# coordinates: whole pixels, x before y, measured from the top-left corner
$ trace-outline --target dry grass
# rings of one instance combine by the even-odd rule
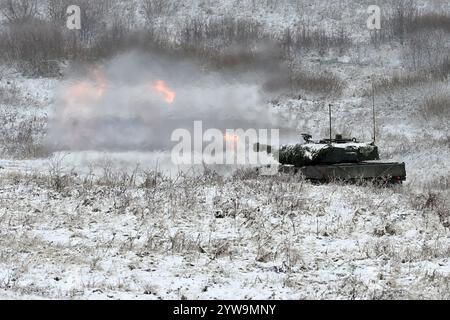
[[[145,17],[148,23],[152,23],[155,17],[166,16],[175,14],[179,9],[180,4],[176,1],[168,0],[141,0],[141,6]]]
[[[22,97],[22,93],[21,91],[14,82],[8,82],[4,85],[0,85],[0,104],[11,106],[17,106],[23,101]]]
[[[391,77],[387,77],[375,80],[374,84],[374,88],[377,93],[382,93],[409,88],[426,83],[433,79],[426,74],[420,73],[407,73],[409,72],[402,73],[396,72]],[[365,95],[372,95],[372,88],[366,90]]]
[[[328,49],[333,48],[348,49],[352,44],[349,36],[347,32],[342,28],[336,32],[332,33],[328,33],[322,30],[312,30],[307,26],[301,25],[295,30],[294,37],[294,43],[296,48],[300,50],[308,50],[315,49],[321,52]]]
[[[0,150],[3,157],[10,157],[23,159],[36,158],[47,156],[48,152],[43,143],[43,138],[46,131],[46,120],[35,117],[28,119],[20,119],[17,114],[13,112],[4,111],[0,118],[1,127],[0,130]]]
[[[65,44],[62,32],[59,28],[43,21],[37,21],[27,22],[29,23],[11,25],[1,36],[2,40],[2,57],[17,67],[18,70],[26,75],[33,76],[54,76],[59,74],[58,61],[65,56]]]
[[[443,121],[448,121],[450,118],[450,97],[445,94],[437,94],[426,99],[421,109],[421,115],[426,119],[440,119]]]
[[[439,196],[432,194],[424,198],[409,198],[400,190],[391,190],[369,186],[361,187],[336,184],[313,186],[297,177],[287,176],[259,177],[242,170],[228,179],[219,180],[211,171],[193,178],[182,174],[170,179],[160,172],[146,172],[136,169],[129,172],[113,171],[106,160],[91,180],[72,174],[56,160],[49,168],[51,174],[4,176],[1,180],[3,191],[10,192],[18,186],[26,186],[25,199],[15,205],[6,198],[0,200],[9,211],[0,211],[0,225],[3,231],[0,244],[3,249],[0,270],[12,270],[1,279],[0,285],[4,290],[21,295],[81,298],[104,293],[115,299],[117,294],[154,295],[161,298],[185,296],[189,298],[207,297],[211,287],[216,292],[224,292],[228,282],[239,276],[239,285],[233,293],[239,297],[253,287],[260,297],[287,297],[272,288],[282,285],[289,298],[314,298],[381,299],[425,297],[436,297],[448,284],[448,278],[437,270],[434,274],[421,267],[423,262],[436,263],[448,257],[448,231],[443,224],[447,217],[442,213]],[[48,230],[49,234],[61,233],[61,226],[67,227],[68,240],[59,244],[51,243],[45,236],[33,235],[34,230]],[[413,242],[403,235],[420,225],[421,241]],[[157,281],[149,286],[150,275],[163,273],[166,280],[163,291]],[[55,181],[65,174],[71,175],[70,182],[65,188],[55,188]],[[78,274],[69,291],[65,286],[72,278],[72,266],[78,266]],[[404,215],[393,214],[393,204],[406,210]],[[13,230],[19,226],[26,226],[28,231],[19,236]],[[47,276],[36,278],[36,270],[47,268]],[[18,268],[17,260],[24,254],[28,252],[22,268]],[[128,176],[119,183],[104,183],[119,176]],[[326,284],[322,284],[320,275],[326,271],[330,276]],[[368,265],[375,269],[375,275],[363,274]],[[31,276],[35,285],[32,290],[25,285]],[[201,274],[213,280],[203,284]],[[186,278],[197,284],[185,286]],[[362,232],[366,235],[364,239],[356,242]],[[177,257],[182,257],[183,264],[176,264]],[[39,198],[48,199],[40,205]],[[45,261],[52,261],[51,269]],[[256,271],[259,281],[253,278]],[[376,264],[383,260],[388,264]]]
[[[291,82],[291,86],[294,90],[299,89],[307,91],[327,94],[337,96],[341,94],[346,84],[334,74],[330,73],[324,73],[314,74],[306,72],[294,75]]]
[[[415,32],[419,30],[427,29],[431,30],[435,29],[443,30],[450,33],[450,15],[440,12],[430,13],[420,14],[415,16],[408,29],[411,32]]]

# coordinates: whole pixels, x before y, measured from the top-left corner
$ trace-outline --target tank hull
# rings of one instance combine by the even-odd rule
[[[342,180],[346,181],[369,180],[382,180],[400,183],[406,179],[406,171],[404,163],[392,162],[365,161],[357,163],[326,164],[300,167],[296,167],[291,165],[283,165],[279,168],[281,172],[290,173],[301,173],[307,180],[324,181]]]

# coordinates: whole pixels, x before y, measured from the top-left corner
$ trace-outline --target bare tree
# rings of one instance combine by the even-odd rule
[[[418,8],[415,0],[400,0],[394,5],[393,12],[393,16],[391,19],[392,29],[394,36],[398,37],[402,45],[404,43],[407,33],[411,31],[412,27],[414,26],[414,22],[417,17],[418,13]]]
[[[65,48],[65,44],[61,28],[39,20],[35,20],[25,24],[12,24],[5,35],[4,42],[4,54],[7,62],[14,63],[18,71],[31,76],[53,76],[59,73],[58,61],[64,56]]]
[[[5,76],[6,70],[6,66],[0,66],[0,81],[2,81],[4,76]]]
[[[100,34],[102,29],[105,25],[105,18],[108,12],[112,5],[113,1],[103,0],[97,0],[93,1],[85,0],[80,1],[82,26],[82,33],[85,39],[89,42],[93,40]]]
[[[147,22],[149,22],[155,17],[171,14],[177,11],[178,7],[178,1],[162,0],[142,0],[142,8]]]
[[[37,0],[1,0],[0,5],[0,9],[2,14],[6,17],[9,22],[16,23],[23,23],[29,21],[33,19],[37,16],[38,12],[37,5]]]
[[[59,22],[64,21],[64,20],[67,16],[67,8],[71,5],[72,5],[74,1],[72,0],[48,0],[47,5],[47,14],[50,20],[55,22]]]

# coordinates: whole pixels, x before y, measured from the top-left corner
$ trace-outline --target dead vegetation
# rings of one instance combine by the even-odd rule
[[[443,121],[448,122],[450,118],[450,97],[445,94],[437,94],[426,99],[421,109],[422,116],[426,119],[440,119]]]
[[[38,14],[38,0],[0,0],[0,10],[3,15],[10,23],[17,24],[23,24],[28,22],[36,18]]]
[[[22,92],[14,82],[7,81],[5,85],[0,85],[0,104],[12,106],[19,106],[22,101],[23,101],[22,96]]]
[[[80,32],[68,32],[62,22],[66,16],[64,9],[68,2],[48,1],[44,15],[38,15],[33,12],[26,13],[26,21],[19,24],[11,23],[0,33],[1,59],[9,64],[13,65],[24,75],[34,77],[53,77],[61,75],[61,66],[66,61],[99,61],[133,49],[155,52],[195,59],[210,69],[229,70],[270,70],[288,68],[293,54],[297,55],[309,51],[319,51],[321,55],[334,48],[345,49],[352,45],[348,35],[343,29],[331,34],[310,28],[307,24],[299,23],[295,30],[286,30],[281,37],[266,31],[263,25],[255,19],[247,18],[236,18],[231,16],[213,17],[206,19],[195,17],[186,19],[175,34],[159,23],[159,18],[172,14],[178,10],[178,4],[174,1],[142,0],[141,8],[147,21],[145,28],[137,29],[132,27],[135,20],[136,8],[129,8],[127,12],[120,16],[115,16],[111,23],[106,23],[106,18],[117,2],[80,0],[73,3],[80,6],[82,15],[83,27]],[[331,91],[339,93],[343,84],[334,76],[322,75],[315,77],[311,74],[299,73],[293,78],[276,82],[276,86],[285,90],[289,87],[293,90],[299,88],[306,91],[321,92]]]
[[[33,117],[30,119],[26,119],[20,118],[18,114],[7,109],[2,111],[0,118],[1,127],[0,130],[0,154],[6,158],[10,157],[22,159],[38,158],[48,156],[49,153],[44,145],[43,141],[46,131],[46,120],[38,117]]]
[[[420,73],[406,73],[408,72],[401,73],[397,72],[390,77],[381,78],[374,81],[374,88],[375,92],[380,93],[384,93],[413,87],[427,82],[432,79],[428,75]],[[372,95],[371,88],[366,91],[366,95]]]
[[[318,29],[313,29],[307,24],[299,22],[297,27],[294,29],[285,29],[281,40],[281,45],[283,48],[286,55],[289,56],[295,52],[301,52],[316,51],[321,55],[323,55],[332,49],[339,49],[341,53],[347,50],[352,46],[352,42],[347,31],[343,28],[331,33]]]
[[[63,156],[48,164],[49,173],[22,173],[3,175],[1,181],[3,190],[11,192],[19,186],[28,188],[25,199],[15,206],[6,197],[0,200],[3,208],[9,207],[8,211],[0,210],[0,223],[3,231],[0,246],[4,248],[0,270],[9,268],[22,253],[11,252],[21,246],[32,255],[26,268],[7,273],[2,282],[2,288],[21,295],[33,294],[54,297],[58,289],[45,278],[35,278],[37,268],[46,268],[46,262],[51,256],[52,266],[49,276],[67,284],[72,273],[66,266],[76,264],[81,267],[78,281],[71,283],[76,292],[64,289],[58,293],[60,297],[85,297],[106,292],[113,297],[131,292],[138,295],[151,292],[160,298],[184,296],[194,298],[206,296],[211,288],[225,288],[227,282],[239,275],[240,283],[234,290],[235,298],[247,293],[250,287],[257,289],[261,297],[308,298],[394,298],[433,297],[448,284],[439,269],[439,263],[448,257],[448,228],[445,224],[446,215],[442,197],[432,192],[422,197],[407,197],[401,191],[369,186],[350,186],[336,184],[313,186],[297,177],[285,175],[266,177],[251,175],[246,169],[229,178],[219,180],[211,171],[195,176],[183,174],[170,178],[160,171],[146,171],[136,168],[129,171],[116,171],[107,160],[93,166],[93,173],[79,175],[64,165]],[[141,276],[163,274],[165,279],[164,292],[159,290],[157,281],[149,290],[148,281],[142,281]],[[108,271],[108,280],[119,275],[132,279],[122,283],[97,281]],[[437,267],[434,276],[421,267],[423,260]],[[200,286],[187,287],[174,279],[185,280],[193,278]],[[21,225],[28,229],[20,238],[9,231]],[[434,289],[429,291],[418,288],[423,277]],[[325,286],[317,282],[324,271],[331,277]],[[31,276],[35,284],[33,291],[27,291],[25,284]],[[371,265],[377,272],[362,276],[366,265]],[[420,232],[420,241],[411,241],[410,232]],[[273,290],[274,284],[285,286],[286,294]],[[204,284],[198,274],[206,275],[215,280]],[[399,214],[392,206],[403,206],[405,211]],[[250,280],[256,270],[261,281]],[[49,234],[62,234],[61,239],[57,237],[48,238]],[[417,281],[409,280],[412,271]],[[178,257],[182,257],[183,264],[177,264]],[[388,264],[378,265],[375,261],[384,261]],[[228,269],[221,271],[225,262]],[[36,199],[46,199],[42,204]],[[123,221],[118,229],[117,221]],[[366,238],[358,238],[363,232]]]
[[[175,14],[178,10],[180,5],[177,1],[167,0],[142,0],[142,4],[141,4],[147,23],[152,23],[153,19],[157,17],[166,16]]]
[[[326,298],[375,299],[448,298],[450,280],[448,275],[449,237],[449,177],[444,175],[419,192],[408,185],[401,189],[385,189],[375,185],[351,186],[338,183],[313,186],[298,176],[284,175],[261,177],[252,170],[239,170],[227,179],[210,168],[203,168],[202,174],[194,176],[181,172],[173,178],[158,170],[142,170],[139,166],[120,171],[107,159],[92,166],[88,173],[79,173],[65,163],[65,159],[54,156],[40,171],[7,171],[1,168],[0,227],[0,290],[19,295],[60,298],[113,298],[153,296],[157,298],[224,298],[217,293],[232,290],[234,298]],[[169,42],[170,34],[151,23],[155,18],[171,14],[177,10],[169,1],[146,0],[146,31],[130,32],[128,18],[117,19],[115,25],[105,27],[90,18],[92,24],[84,34],[71,37],[52,25],[65,17],[57,1],[49,1],[49,22],[35,21],[22,29],[11,26],[1,40],[3,58],[31,76],[57,76],[60,68],[53,62],[67,59],[96,60],[133,48],[161,51],[204,59],[205,65],[215,69],[247,68],[293,61],[292,55],[310,53],[324,55],[331,50],[347,50],[352,44],[345,29],[330,34],[301,25],[295,30],[287,30],[269,45],[276,48],[267,55],[257,50],[261,40],[266,45],[267,36],[257,21],[227,17],[212,20],[188,19],[174,42]],[[409,65],[411,70],[378,80],[375,84],[377,91],[387,93],[441,79],[449,74],[442,48],[428,47],[421,32],[448,32],[446,17],[421,16],[418,29],[411,29],[409,22],[413,13],[398,11],[394,35],[415,52]],[[2,157],[31,158],[49,154],[42,146],[42,138],[45,134],[45,120],[40,118],[22,118],[19,113],[7,111],[0,115],[0,145]],[[290,71],[266,85],[272,88],[340,95],[347,83],[332,73]],[[436,146],[438,151],[449,146],[449,137],[417,143],[401,135],[383,138],[391,142],[387,157],[414,155],[427,146]],[[420,111],[425,118],[448,119],[448,96],[436,95],[426,100]],[[23,98],[16,85],[1,83],[0,104],[19,107]],[[101,17],[106,11],[100,3],[92,17]],[[30,44],[15,39],[22,32]],[[221,39],[232,48],[223,49]],[[267,4],[276,8],[277,0]]]
[[[331,73],[326,72],[319,74],[306,72],[304,73],[294,74],[291,83],[291,87],[295,90],[302,90],[321,93],[340,95],[345,86],[345,83],[335,75]]]

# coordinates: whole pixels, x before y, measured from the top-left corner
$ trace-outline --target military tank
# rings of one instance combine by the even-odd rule
[[[277,151],[271,146],[258,143],[254,146],[257,152],[263,151],[274,155],[279,162],[278,171],[286,173],[296,174],[301,173],[306,179],[318,182],[326,182],[339,180],[352,182],[369,181],[379,182],[387,184],[400,184],[406,180],[406,174],[405,163],[380,161],[378,148],[375,143],[376,139],[375,103],[373,95],[373,140],[369,143],[360,142],[355,138],[349,139],[343,138],[342,134],[337,134],[333,140],[332,135],[332,105],[329,103],[329,138],[316,141],[312,140],[311,134],[302,134],[305,143],[281,146]],[[273,170],[268,170],[268,172],[273,172]]]
[[[301,173],[306,179],[319,182],[326,182],[338,180],[345,181],[362,181],[366,180],[383,182],[396,184],[400,184],[406,180],[406,174],[405,163],[380,161],[378,147],[373,143],[363,143],[354,138],[350,139],[343,138],[342,135],[336,135],[334,139],[325,139],[318,141],[312,140],[312,136],[308,134],[303,134],[304,143],[300,144],[281,146],[279,150],[273,151],[280,164],[279,171],[286,173]],[[261,147],[257,145],[258,151]]]

